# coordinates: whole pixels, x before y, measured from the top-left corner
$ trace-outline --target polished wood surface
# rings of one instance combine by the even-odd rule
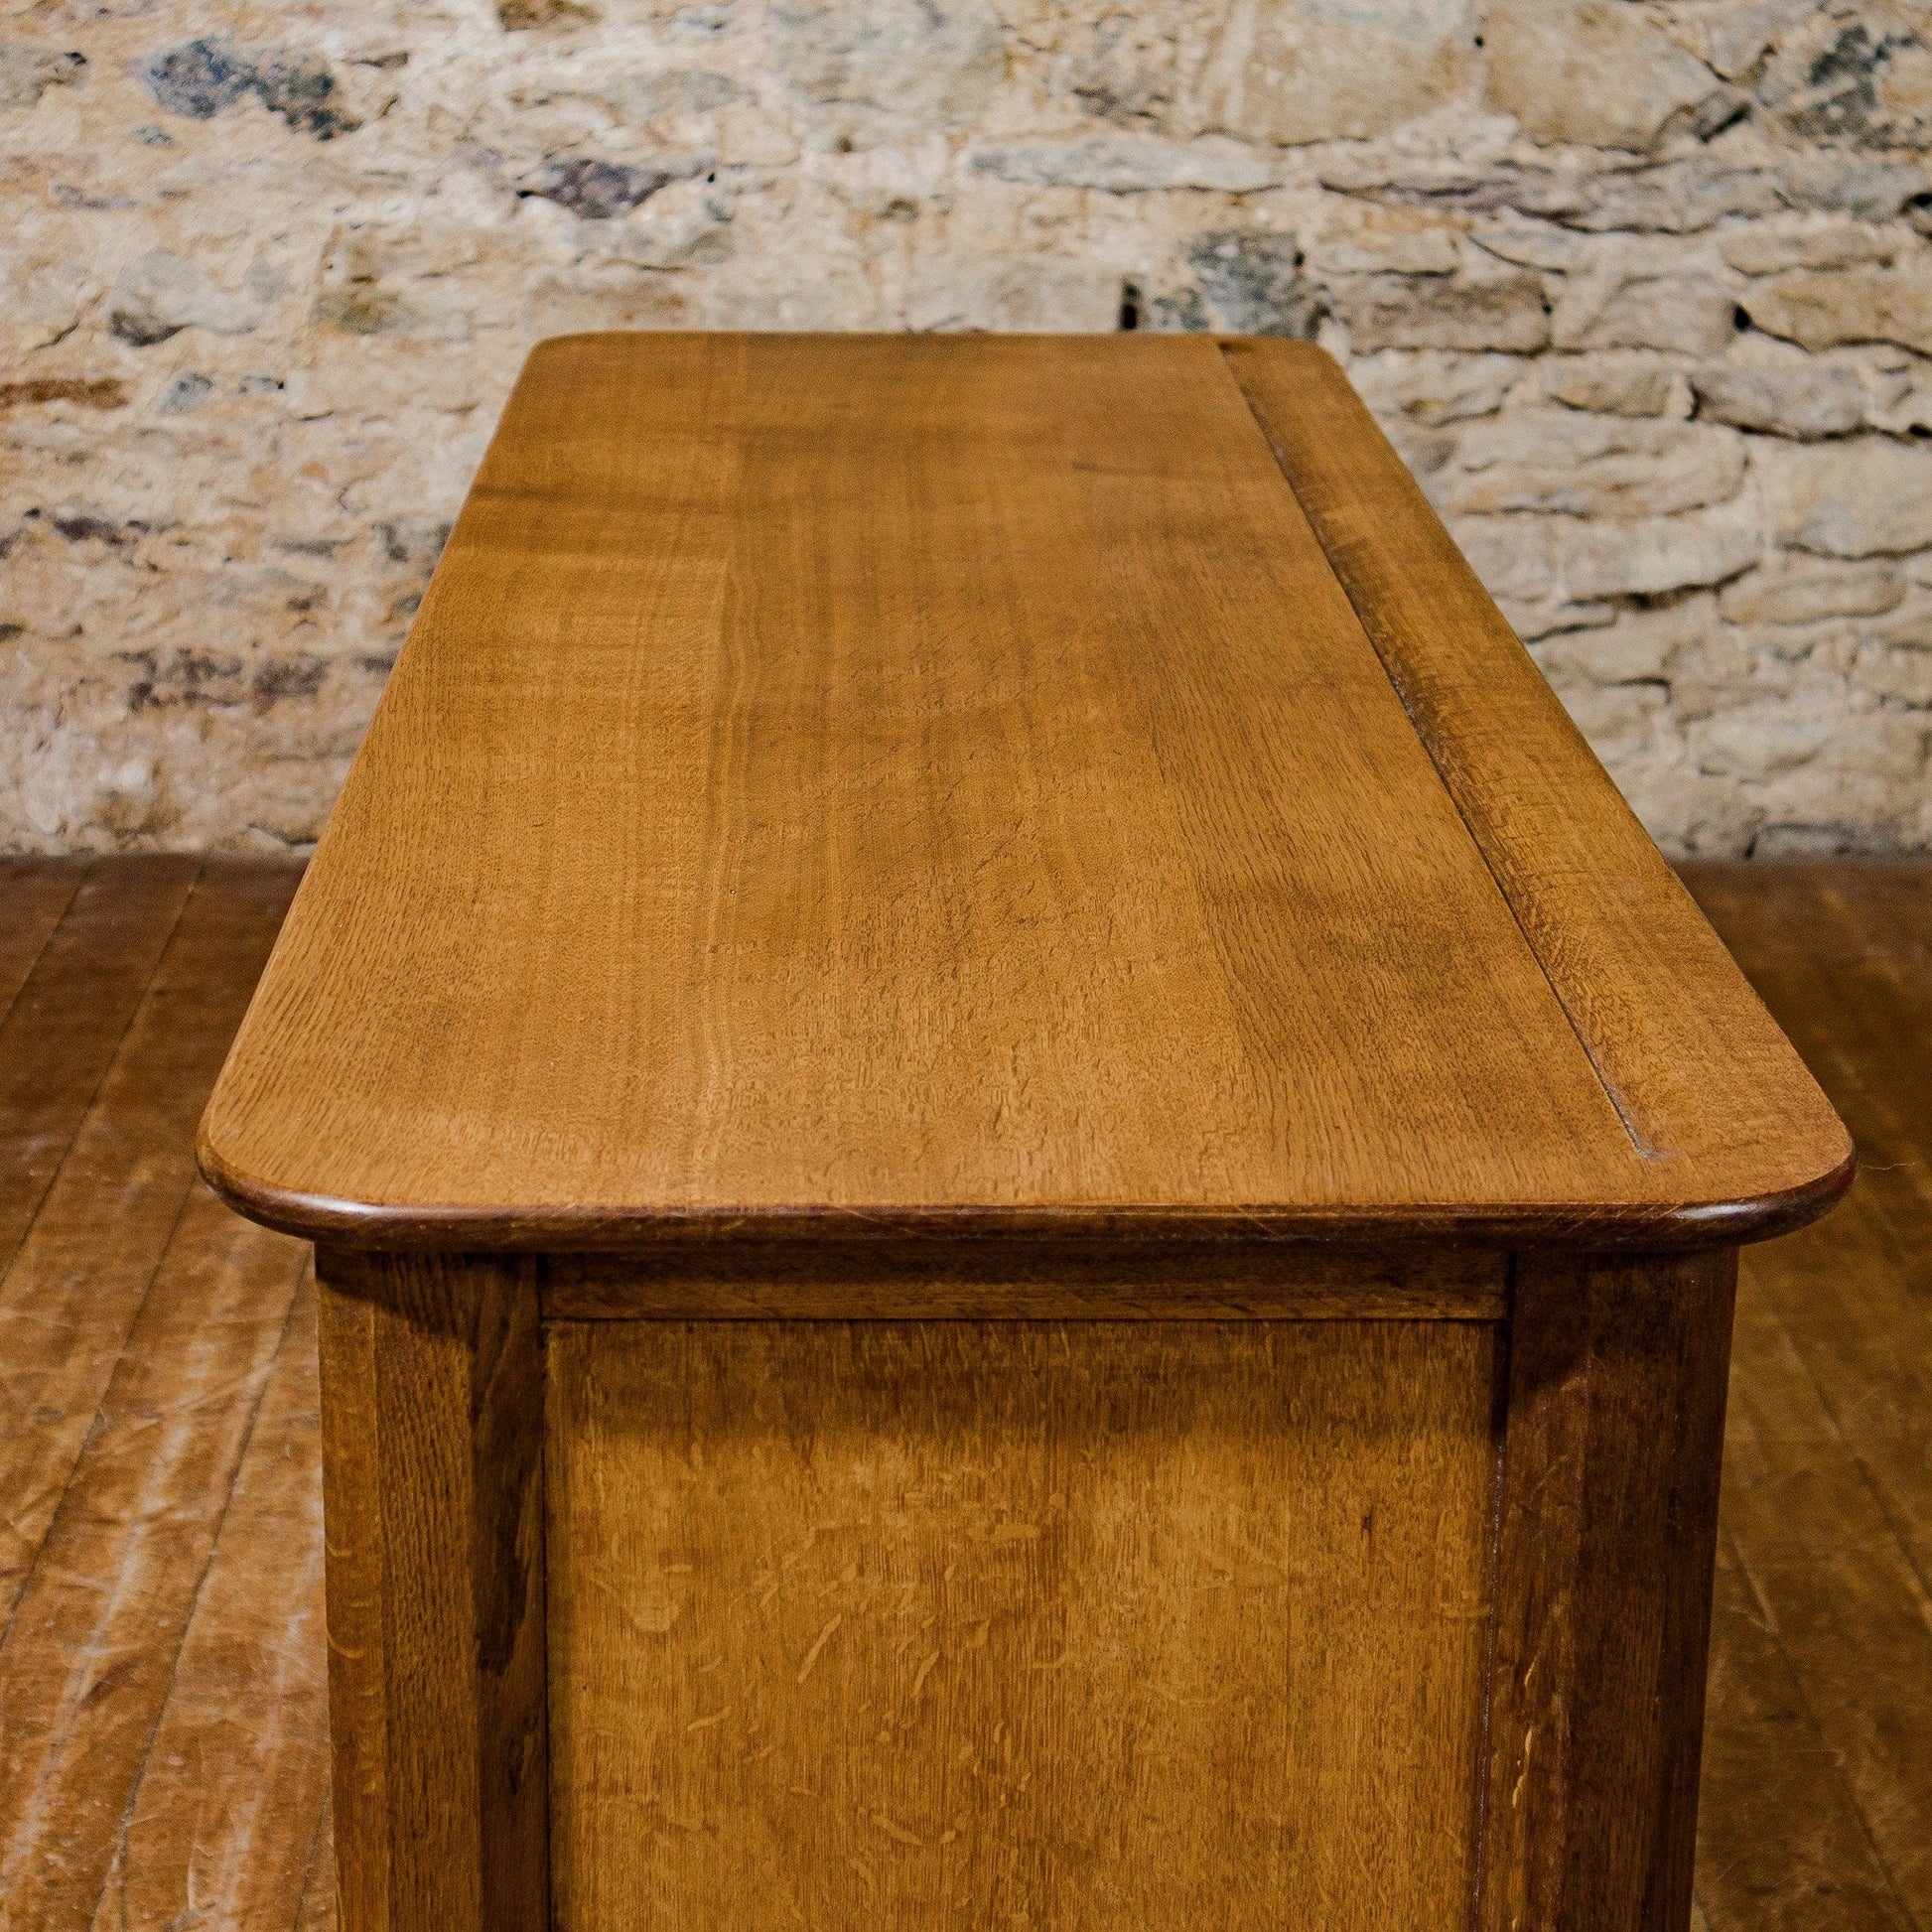
[[[550,1895],[543,1503],[544,1351],[529,1266],[500,1268],[457,1260],[321,1256],[321,1367],[338,1892],[343,1924],[359,1932],[481,1932],[484,1926],[547,1927]]]
[[[1746,1255],[1734,1343],[1698,1888],[1713,1926],[1815,1925],[1843,1932],[1932,1927],[1932,862],[1822,862],[1687,868],[1690,884],[1843,1112],[1861,1147],[1862,1175],[1846,1207],[1820,1226]]]
[[[1818,1211],[1847,1177],[1845,1135],[1459,566],[1369,419],[1316,350],[1190,339],[647,337],[567,338],[537,350],[508,408],[209,1110],[202,1150],[207,1173],[246,1212],[322,1239],[393,1247],[613,1248],[689,1235],[768,1241],[899,1230],[1071,1238],[1472,1235],[1585,1245],[1736,1240]]]
[[[224,1215],[191,1179],[188,1138],[295,878],[291,872],[168,860],[77,862],[0,860],[0,1182],[10,1188],[0,1266],[0,1447],[10,1507],[0,1515],[8,1609],[0,1627],[0,1925],[10,1932],[332,1926],[315,1307],[302,1246]],[[1691,869],[1690,884],[1851,1124],[1865,1163],[1848,1204],[1823,1224],[1744,1255],[1735,1331],[1696,1881],[1700,1932],[1915,1932],[1932,1925],[1932,1637],[1920,1582],[1932,1569],[1932,864],[1762,863]],[[124,1584],[137,1592],[117,1624],[97,1619]]]
[[[314,1285],[303,1245],[235,1218],[195,1177],[195,1124],[296,886],[294,868],[166,859],[0,862],[0,1927],[6,1932],[118,1932],[188,1926],[324,1928],[332,1924]]]
[[[1530,1926],[1681,1932],[1690,1906],[1708,1632],[1736,1255],[1720,1252],[1599,1262],[1585,1270],[1548,1255],[1519,1257],[1512,1285],[1503,1456],[1498,1490],[1493,1661],[1481,1804],[1483,1835],[1476,1932],[1520,1932]]]
[[[1476,1864],[1470,1779],[1480,1746],[1498,1327],[1484,1322],[688,1322],[555,1323],[551,1330],[550,1565],[557,1920],[562,1932],[625,1932],[658,1925],[928,1928],[1316,1925],[1338,1932],[1464,1923]]]
[[[1305,347],[1237,342],[1225,351],[1443,779],[1639,1154],[1658,1171],[1695,1173],[1709,1199],[1708,1228],[1749,1219],[1751,1194],[1802,1185],[1799,1172],[1848,1147],[1783,1037],[1598,762],[1400,462],[1395,462],[1333,359]],[[1766,1151],[1780,1147],[1791,1166],[1781,1183],[1766,1179]]]

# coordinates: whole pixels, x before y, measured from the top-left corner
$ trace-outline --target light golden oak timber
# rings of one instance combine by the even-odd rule
[[[1699,1173],[1710,1221],[1732,1239],[1748,1234],[1767,1197],[1805,1193],[1834,1163],[1841,1187],[1850,1180],[1850,1142],[1820,1091],[1610,780],[1331,358],[1307,345],[1241,342],[1224,350],[1418,731],[1632,1138],[1660,1170]]]
[[[343,1925],[369,1932],[549,1932],[549,1842],[544,1631],[542,1344],[528,1264],[339,1255],[319,1252],[324,1464],[337,1894]]]
[[[202,1149],[209,1178],[250,1214],[342,1245],[553,1250],[866,1234],[1382,1241],[1450,1232],[1484,1244],[1678,1245],[1741,1239],[1818,1211],[1849,1173],[1845,1135],[1543,689],[1359,407],[1313,351],[1143,337],[1085,340],[613,336],[563,339],[537,350],[511,401],[209,1109]]]
[[[1343,1932],[1464,1927],[1472,1891],[1498,1329],[1472,1322],[633,1322],[551,1325],[550,1608],[556,1897],[560,1932],[892,1926],[898,1932],[1290,1925]]]
[[[1681,1932],[1689,1913],[1735,1253],[1719,1251],[1679,1257],[1520,1256],[1514,1272],[1501,1473],[1477,1932]]]
[[[1740,1291],[1699,1836],[1697,1932],[1901,1932],[1932,1917],[1932,1773],[1920,1551],[1932,1551],[1931,1401],[1932,1268],[1926,1127],[1932,1116],[1932,866],[1925,861],[1753,861],[1691,869],[1692,890],[1847,1118],[1864,1162],[1848,1203],[1813,1229],[1746,1254]],[[0,998],[29,971],[38,1032],[0,1041],[0,1063],[38,1076],[3,1083],[0,1135],[33,1134],[45,1170],[59,1169],[0,1296],[0,1455],[16,1507],[6,1564],[25,1574],[70,1486],[74,1515],[98,1507],[102,1470],[124,1450],[119,1431],[86,1427],[118,1355],[153,1349],[154,1329],[126,1330],[165,1247],[181,1246],[206,1293],[220,1292],[205,1241],[220,1217],[183,1216],[183,1147],[265,956],[281,903],[252,897],[272,877],[285,903],[300,868],[204,867],[133,1024],[115,958],[138,931],[106,910],[144,905],[151,860],[0,863]],[[212,1922],[335,1932],[320,1603],[321,1508],[312,1290],[302,1291],[225,1505],[171,1487],[169,1507],[221,1523],[214,1544],[184,1542],[148,1578],[197,1598],[192,1616],[139,1633],[164,1659],[171,1688],[142,1751],[82,1750],[83,1782],[35,1787],[20,1803],[32,1839],[0,1900],[47,1901],[49,1867],[111,1872],[92,1922],[108,1932],[200,1914]],[[1,1638],[0,1737],[14,1734],[77,1655],[68,1631],[29,1606]],[[207,1320],[170,1323],[171,1365],[153,1375],[154,1403],[197,1434],[221,1434],[252,1385],[226,1378],[213,1401],[189,1399]],[[105,1602],[134,1547],[124,1536],[66,1537],[42,1559]],[[148,1678],[115,1649],[88,1723],[100,1736],[104,1705],[145,1698]],[[1331,1288],[1315,1293],[1298,1270],[1340,1257],[1306,1242],[1291,1249],[1298,1309],[1339,1311]],[[571,1258],[555,1268],[636,1271],[651,1299],[670,1292],[652,1257]],[[84,869],[97,888],[64,940],[33,957]],[[102,1079],[98,1025],[126,1031]],[[42,1113],[50,1094],[78,1093],[85,1115]],[[51,1456],[69,1427],[78,1463]],[[716,1312],[764,1298],[756,1281]],[[219,1458],[204,1457],[197,1479],[222,1481]]]

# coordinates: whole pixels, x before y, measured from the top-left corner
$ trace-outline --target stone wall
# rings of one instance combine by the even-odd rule
[[[159,846],[301,847],[316,836],[521,355],[546,333],[618,326],[1260,331],[1317,338],[1338,352],[1612,769],[1667,844],[1706,851],[1925,847],[1932,839],[1932,13],[1905,0],[0,0],[0,845],[35,850]]]

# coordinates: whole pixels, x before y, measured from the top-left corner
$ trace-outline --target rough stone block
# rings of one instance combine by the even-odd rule
[[[1808,552],[1847,558],[1905,553],[1932,546],[1932,451],[1868,436],[1840,442],[1807,446],[1763,445],[1755,454],[1753,468],[1760,477],[1772,529],[1778,539]]]
[[[1334,278],[1331,297],[1334,313],[1347,329],[1350,348],[1363,353],[1385,348],[1435,348],[1528,352],[1543,348],[1551,338],[1541,279],[1523,271],[1484,279],[1383,274]]]
[[[1669,132],[1734,113],[1725,83],[1627,0],[1493,0],[1484,17],[1489,99],[1539,141],[1647,152]]]
[[[1304,0],[1291,7],[1264,0],[1233,0],[1215,37],[1199,85],[1203,124],[1248,138],[1288,145],[1375,136],[1440,106],[1465,85],[1476,64],[1471,0],[1385,0],[1372,8],[1353,0]]]
[[[1517,510],[1556,511],[1578,516],[1643,517],[1663,515],[1735,497],[1746,474],[1743,438],[1728,430],[1651,418],[1590,414],[1569,409],[1523,409],[1472,426],[1463,433],[1456,459],[1457,474],[1445,487],[1445,502],[1457,513]]]
[[[1932,355],[1932,267],[1916,260],[1907,268],[1853,267],[1836,272],[1812,269],[1793,270],[1754,284],[1738,299],[1756,327],[1814,349],[1850,343],[1891,342]]]
[[[1695,369],[1690,378],[1701,419],[1804,440],[1846,435],[1860,428],[1864,420],[1865,392],[1858,377],[1849,370],[1827,366],[1753,367],[1720,363]]]

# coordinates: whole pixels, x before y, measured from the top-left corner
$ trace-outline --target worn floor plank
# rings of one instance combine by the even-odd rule
[[[200,868],[194,860],[158,857],[89,868],[52,936],[40,950],[0,1026],[0,1267],[4,1267],[18,1248],[122,1039],[186,903]]]
[[[255,1926],[286,1927],[309,1881],[328,1782],[326,1649],[324,1634],[320,1493],[314,1476],[320,1451],[315,1283],[305,1272],[193,1611],[94,1921],[97,1932],[165,1932],[192,1923],[198,1932],[247,1932]]]
[[[235,1498],[246,1523],[250,1488],[235,1473],[303,1263],[302,1247],[236,1221],[193,1178],[193,1127],[296,883],[288,866],[98,861],[71,886],[65,914],[35,955],[0,1036],[0,1928],[76,1932],[90,1923],[142,1823],[221,1788],[204,1766],[175,1773],[152,1753],[158,1720],[187,1700],[231,1697],[234,1721],[253,1729],[264,1713],[222,1669],[199,1675],[223,1573],[214,1539]],[[319,1822],[320,1803],[280,1766],[268,1767],[262,1800],[297,1809],[295,1870],[265,1914],[222,1915],[246,1893],[224,1882],[221,1833],[197,1829],[187,1881],[168,1899],[166,1862],[143,1857],[142,1915],[102,1921],[156,1926],[292,1925]],[[272,1656],[273,1607],[316,1558],[317,1529],[283,1495],[268,1502],[274,1528],[258,1538],[234,1639],[249,1657]],[[286,1484],[314,1496],[314,1428],[285,1442]],[[279,1722],[298,1727],[312,1760],[327,1750],[322,1724],[297,1694],[283,1699]],[[280,1358],[313,1400],[313,1344],[291,1334]],[[0,886],[33,885],[29,905],[46,904],[47,881],[32,862],[13,862]],[[297,1664],[319,1677],[324,1658],[313,1627],[297,1643]],[[244,1754],[228,1766],[229,1783],[249,1775]]]
[[[162,861],[2,861],[0,885],[0,1927],[6,1932],[324,1932],[332,1924],[311,1296],[297,1249],[223,1218],[190,1182],[192,1127],[294,883],[294,871]],[[1866,1168],[1847,1206],[1819,1227],[1747,1255],[1740,1308],[1693,1932],[1932,1932],[1932,1637],[1925,1592],[1932,1539],[1932,864],[1825,863],[1692,868],[1691,885],[1854,1128]]]
[[[1697,1884],[1716,1925],[1756,1927],[1756,1932],[1807,1932],[1830,1926],[1841,1932],[1909,1932],[1910,1924],[1865,1830],[1837,1754],[1827,1744],[1726,1529],[1720,1539],[1707,1746]]]
[[[1908,861],[1707,866],[1686,869],[1693,890],[1842,1112],[1861,1150],[1862,1172],[1850,1198],[1827,1222],[1745,1255],[1734,1348],[1723,1521],[1734,1576],[1722,1576],[1700,1836],[1699,1894],[1713,1932],[1844,1932],[1868,1925],[1932,1929],[1932,864]]]
[[[0,1649],[0,1816],[9,1822],[0,1850],[0,1922],[9,1931],[88,1924],[102,1898],[222,1522],[232,1496],[238,1465],[287,1322],[302,1261],[288,1242],[262,1239],[200,1187],[193,1193],[120,1360]],[[274,1626],[270,1599],[258,1601],[257,1642],[270,1641]]]
[[[164,952],[146,962],[146,982],[121,1012],[123,984],[110,981],[112,1001],[60,933],[45,955],[71,976],[37,994],[39,1004],[57,1008],[60,986],[71,1002],[101,1001],[118,1028],[110,1062],[94,1070],[105,1022],[91,1029],[58,1009],[49,1016],[52,1036],[71,1042],[72,1057],[47,1070],[51,1089],[76,1092],[84,1077],[93,1087],[85,1111],[67,1123],[60,1153],[42,1152],[48,1181],[11,1263],[0,1275],[0,1412],[32,1420],[31,1426],[0,1430],[0,1632],[7,1625],[145,1296],[194,1186],[194,1127],[294,886],[288,868],[212,867],[185,897]],[[93,932],[113,923],[78,905]],[[0,1114],[0,1147],[18,1116]],[[134,874],[129,889],[145,888],[146,875]],[[168,900],[151,908],[155,925]]]
[[[0,1024],[3,1020],[77,892],[86,871],[85,860],[42,861],[0,856]]]

